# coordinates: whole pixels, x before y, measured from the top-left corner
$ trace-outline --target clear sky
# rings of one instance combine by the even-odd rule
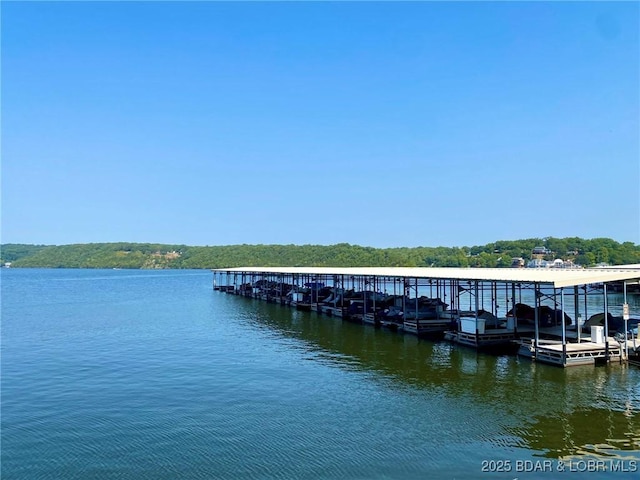
[[[2,2],[2,243],[56,244],[123,241],[197,245],[258,244],[331,244],[343,242],[376,247],[413,246],[467,246],[532,237],[606,237],[640,244],[640,14],[638,2],[517,3],[513,2],[255,2]]]

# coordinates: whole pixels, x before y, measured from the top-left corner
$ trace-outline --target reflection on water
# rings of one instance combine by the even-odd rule
[[[545,457],[569,459],[585,455],[616,458],[627,458],[626,452],[640,452],[640,424],[636,415],[629,411],[623,412],[601,408],[590,408],[581,406],[570,412],[549,414],[545,416],[536,416],[527,428],[522,429],[516,433],[524,437],[529,448],[542,451]]]
[[[439,390],[452,402],[457,398],[470,400],[485,411],[504,418],[504,432],[491,438],[497,443],[531,449],[544,457],[562,459],[588,455],[599,457],[640,459],[640,369],[623,365],[570,367],[565,369],[539,364],[513,356],[493,356],[445,342],[423,340],[411,335],[400,335],[366,325],[356,325],[336,319],[240,297],[228,296],[239,308],[248,313],[247,320],[259,328],[267,328],[281,336],[301,340],[310,358],[344,369],[375,373],[377,377],[393,381],[403,388]],[[452,415],[460,414],[452,406]]]

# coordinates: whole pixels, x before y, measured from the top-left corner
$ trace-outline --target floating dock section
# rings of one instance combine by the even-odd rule
[[[377,327],[420,336],[435,337],[480,350],[512,352],[535,361],[566,367],[576,365],[632,361],[640,355],[640,343],[638,339],[639,312],[631,312],[627,299],[627,285],[637,285],[640,281],[640,266],[602,269],[498,268],[355,267],[351,268],[325,267],[245,267],[214,269],[214,289],[231,294],[240,295],[354,322],[371,324]],[[608,285],[622,285],[623,297],[616,293],[616,301],[611,301]]]

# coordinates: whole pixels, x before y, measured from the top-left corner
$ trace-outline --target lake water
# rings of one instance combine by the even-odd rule
[[[59,270],[3,269],[1,274],[2,302],[2,479],[312,479],[539,478],[640,478],[640,368],[617,365],[562,369],[511,356],[492,356],[442,342],[428,341],[213,291],[211,271]]]

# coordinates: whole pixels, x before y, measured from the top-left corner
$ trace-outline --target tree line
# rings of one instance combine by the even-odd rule
[[[630,264],[640,264],[640,246],[631,242],[620,243],[608,238],[583,239],[578,237],[560,238],[547,237],[508,241],[498,241],[481,246],[463,247],[415,247],[375,248],[343,243],[332,245],[263,245],[192,246],[143,243],[101,243],[62,245],[44,245],[4,244],[0,246],[0,262],[16,267],[69,268],[156,268],[203,269],[250,266],[325,266],[348,267],[368,266],[441,267],[510,267],[513,258],[531,259],[533,248],[544,247],[546,260],[560,259],[569,260],[578,265],[589,267],[602,263],[611,265]]]

